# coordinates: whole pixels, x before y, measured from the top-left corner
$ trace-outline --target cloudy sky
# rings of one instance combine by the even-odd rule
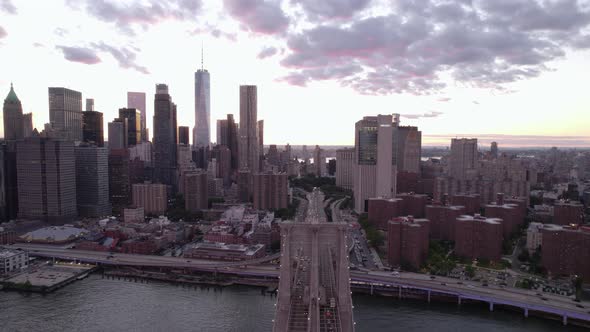
[[[202,44],[204,48],[204,64],[211,74],[211,123],[214,141],[215,121],[232,112],[238,117],[238,92],[240,83],[258,85],[259,119],[265,119],[265,143],[345,145],[354,142],[354,122],[367,115],[401,113],[403,124],[419,126],[424,136],[424,145],[446,145],[450,136],[480,136],[484,143],[496,138],[501,145],[547,145],[590,146],[590,0],[320,0],[139,0],[135,1],[105,0],[0,0],[0,92],[4,98],[12,82],[26,112],[34,112],[34,125],[39,128],[48,121],[47,86],[62,86],[81,91],[84,98],[94,98],[96,109],[105,113],[105,123],[116,117],[118,108],[126,106],[126,91],[145,91],[148,95],[148,127],[152,128],[153,98],[156,83],[167,83],[178,108],[180,125],[194,126],[194,71],[200,67]]]

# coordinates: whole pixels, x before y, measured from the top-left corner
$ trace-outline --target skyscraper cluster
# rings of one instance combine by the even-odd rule
[[[192,134],[193,140],[191,146],[189,127],[178,125],[178,109],[167,84],[156,84],[153,100],[153,123],[152,140],[146,125],[147,110],[146,92],[127,92],[127,105],[118,109],[118,116],[104,126],[104,114],[96,109],[94,99],[87,97],[83,111],[82,93],[65,87],[48,87],[49,122],[42,131],[33,130],[31,114],[23,114],[21,103],[12,86],[4,102],[3,112],[5,137],[0,150],[0,220],[19,218],[43,220],[56,223],[64,223],[79,217],[98,217],[121,213],[126,208],[143,208],[148,213],[164,213],[168,204],[183,196],[186,209],[193,212],[209,208],[209,198],[223,198],[229,201],[254,202],[259,209],[275,209],[287,207],[288,186],[285,170],[291,161],[290,147],[276,155],[271,164],[264,159],[264,122],[257,117],[257,87],[253,85],[239,86],[240,118],[239,125],[232,114],[217,122],[218,131],[217,144],[212,147],[210,137],[210,74],[202,66],[195,74],[195,123]]]

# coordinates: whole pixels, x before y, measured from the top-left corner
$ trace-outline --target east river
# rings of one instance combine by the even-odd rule
[[[190,288],[164,283],[136,283],[128,281],[102,279],[100,275],[92,275],[47,295],[0,291],[0,331],[164,331],[168,332],[185,331],[271,331],[276,296],[263,295],[260,289],[247,287],[205,288]],[[475,331],[479,332],[494,331],[584,331],[570,326],[565,327],[559,322],[530,318],[526,319],[517,313],[499,311],[489,312],[481,307],[458,306],[454,304],[429,304],[422,302],[398,301],[391,298],[359,295],[353,297],[356,331]]]

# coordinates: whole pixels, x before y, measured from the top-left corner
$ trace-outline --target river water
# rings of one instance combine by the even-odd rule
[[[184,331],[271,331],[276,297],[262,294],[261,289],[237,286],[220,289],[208,288],[186,288],[172,284],[152,282],[148,283],[135,283],[129,281],[102,279],[100,275],[92,275],[86,279],[74,283],[47,295],[10,292],[0,292],[0,331],[163,331],[167,332]],[[391,298],[359,295],[353,298],[357,331],[475,331],[479,332],[494,331],[584,331],[578,328],[563,327],[560,323],[533,318],[526,319],[516,313],[497,311],[489,312],[479,307],[458,306],[454,304],[429,304],[422,302],[397,301]]]

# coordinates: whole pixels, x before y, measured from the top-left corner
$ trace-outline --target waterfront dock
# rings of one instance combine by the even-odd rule
[[[31,292],[48,293],[60,288],[68,284],[85,277],[97,268],[96,265],[86,264],[55,263],[57,264],[47,264],[32,266],[26,271],[11,277],[3,281],[2,285],[5,289],[10,290],[26,291]]]

